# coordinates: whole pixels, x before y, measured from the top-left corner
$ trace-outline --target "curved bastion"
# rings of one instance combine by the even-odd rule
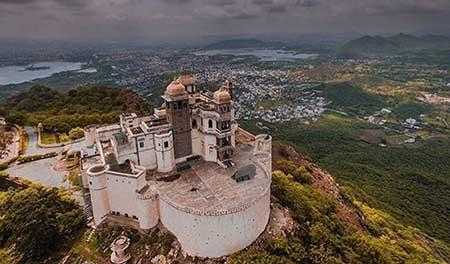
[[[237,146],[236,163],[234,167],[225,169],[212,162],[201,162],[192,166],[189,172],[182,174],[180,178],[172,182],[164,183],[156,182],[159,195],[159,211],[161,223],[176,236],[185,252],[192,256],[209,257],[218,257],[231,254],[247,247],[263,232],[268,222],[270,212],[271,154],[265,151],[259,151],[256,144],[242,144]],[[234,176],[240,174],[245,178],[236,180]]]

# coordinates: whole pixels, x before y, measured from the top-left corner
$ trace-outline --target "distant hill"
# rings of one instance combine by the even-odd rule
[[[445,36],[433,35],[428,35],[420,37],[401,33],[390,37],[374,36],[364,36],[360,38],[349,41],[339,48],[338,54],[346,56],[359,56],[382,55],[391,55],[403,52],[422,50],[428,50],[435,49],[439,50],[450,49],[450,38]]]
[[[256,39],[231,39],[229,40],[225,40],[217,42],[210,44],[205,47],[207,49],[232,49],[253,48],[259,48],[278,47],[282,47],[284,44],[281,42],[268,42]]]

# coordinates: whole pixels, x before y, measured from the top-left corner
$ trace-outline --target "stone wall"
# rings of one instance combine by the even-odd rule
[[[181,210],[160,199],[160,219],[163,225],[176,236],[181,244],[184,251],[193,256],[208,257],[218,257],[234,253],[250,245],[264,230],[268,222],[270,210],[270,189],[268,189],[259,199],[243,210],[231,213],[213,216],[190,213]]]

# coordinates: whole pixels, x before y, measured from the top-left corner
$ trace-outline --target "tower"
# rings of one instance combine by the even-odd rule
[[[183,158],[192,154],[191,122],[191,116],[189,104],[189,96],[183,84],[178,80],[172,82],[167,88],[163,98],[166,103],[167,120],[172,124],[173,130],[173,142],[175,155],[175,159]]]
[[[92,207],[95,225],[99,225],[103,221],[105,217],[110,211],[110,207],[108,195],[107,184],[107,179],[106,172],[110,167],[107,165],[96,165],[89,168],[87,172],[89,181],[89,186],[91,197]]]
[[[222,162],[230,159],[234,152],[234,148],[235,144],[233,135],[232,126],[233,119],[232,114],[232,99],[227,86],[223,86],[218,90],[214,93],[214,100],[216,111],[221,116],[217,121],[216,127],[218,132],[216,140],[217,144],[217,159]]]
[[[231,98],[231,100],[234,100],[235,94],[234,88],[234,84],[228,80],[226,80],[224,85],[228,92]]]

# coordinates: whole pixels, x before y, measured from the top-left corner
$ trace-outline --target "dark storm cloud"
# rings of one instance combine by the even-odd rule
[[[37,1],[35,0],[0,0],[0,4],[25,4]]]
[[[0,26],[0,36],[12,36],[27,34],[27,38],[38,35],[44,37],[60,37],[75,36],[79,38],[128,38],[132,36],[148,38],[158,38],[163,36],[192,37],[201,35],[230,33],[235,34],[251,32],[259,33],[270,32],[346,32],[350,31],[375,32],[414,31],[439,28],[450,31],[450,0],[277,0],[0,0],[0,12],[2,16]],[[42,23],[46,26],[38,27]]]
[[[54,2],[62,5],[69,6],[77,6],[75,7],[83,6],[88,3],[89,0],[0,0],[0,4],[19,5],[35,3],[50,2]]]
[[[270,13],[283,13],[287,12],[293,8],[300,7],[313,7],[319,4],[318,0],[263,0],[252,0],[252,3],[256,5],[261,7],[264,10]]]
[[[450,12],[450,1],[448,1],[448,4],[437,5],[435,2],[431,1],[430,2],[426,1],[419,2],[411,1],[406,1],[391,5],[387,4],[389,3],[383,2],[375,4],[368,9],[368,13],[372,14],[397,15],[415,15],[444,14]]]
[[[166,0],[162,2],[164,2],[170,4],[186,4],[192,2],[192,0]]]

